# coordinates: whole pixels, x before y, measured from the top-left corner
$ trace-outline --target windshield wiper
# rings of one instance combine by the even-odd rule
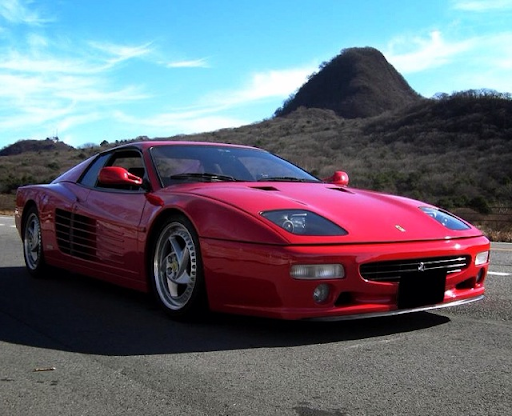
[[[177,180],[192,180],[208,182],[233,181],[237,181],[237,179],[231,176],[219,174],[207,173],[183,173],[179,174],[171,175],[168,179]]]
[[[263,177],[258,179],[258,182],[267,182],[265,181],[273,182],[271,181],[278,182],[317,182],[314,180],[301,178],[282,176],[284,177]]]

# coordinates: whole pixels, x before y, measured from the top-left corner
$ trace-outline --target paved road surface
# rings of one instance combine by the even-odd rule
[[[19,237],[10,217],[0,217],[0,415],[284,415],[307,416],[374,415],[512,415],[512,244],[493,244],[491,274],[487,281],[487,298],[481,302],[431,313],[421,313],[397,317],[332,323],[285,322],[217,315],[202,324],[186,324],[171,321],[155,308],[146,296],[89,279],[65,275],[40,281],[31,279],[24,270]]]

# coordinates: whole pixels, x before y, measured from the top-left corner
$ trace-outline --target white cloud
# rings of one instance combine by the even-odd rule
[[[96,73],[102,71],[105,67],[77,58],[63,58],[56,56],[42,56],[26,54],[16,51],[5,54],[5,58],[0,58],[0,69],[17,72],[30,73],[44,73],[49,74],[56,73],[79,74]]]
[[[141,57],[151,52],[148,44],[132,46],[96,43],[92,49],[90,43],[83,48],[76,48],[79,52],[71,51],[61,45],[53,44],[49,39],[37,34],[29,34],[25,37],[27,48],[23,48],[23,43],[0,48],[0,129],[10,134],[14,131],[39,130],[51,125],[50,131],[59,125],[59,131],[64,131],[87,120],[97,120],[99,112],[106,113],[107,108],[146,99],[151,96],[140,86],[127,83],[118,87],[115,78],[111,78],[111,71],[115,70],[118,64],[127,60]],[[102,51],[102,56],[98,57],[97,50]]]
[[[48,19],[42,18],[36,11],[32,10],[25,6],[27,3],[26,1],[18,0],[2,0],[0,3],[0,17],[4,19],[8,22],[12,24],[20,24],[37,25],[51,21]]]
[[[453,7],[454,9],[473,12],[479,12],[498,11],[503,10],[512,9],[512,0],[458,0],[454,2]]]
[[[149,55],[152,51],[151,42],[136,46],[132,46],[115,44],[106,42],[89,42],[90,46],[108,55],[106,61],[111,65],[112,65],[131,59],[136,58],[140,58]]]
[[[208,68],[209,66],[207,60],[203,58],[203,59],[192,60],[188,60],[171,62],[165,65],[169,68]]]
[[[317,67],[306,67],[281,70],[273,70],[266,72],[257,73],[253,75],[248,87],[239,92],[239,95],[245,99],[251,99],[249,100],[260,99],[270,97],[286,97],[297,90],[306,82],[308,77]]]
[[[293,93],[305,83],[308,77],[318,66],[306,66],[304,67],[294,68],[279,70],[271,70],[252,74],[246,84],[235,90],[219,91],[210,94],[203,98],[202,103],[211,106],[227,107],[232,106],[245,105],[251,102],[260,101],[267,99],[286,98]]]
[[[425,96],[430,96],[439,91],[450,92],[471,89],[489,88],[504,92],[512,92],[512,80],[509,75],[512,68],[512,31],[497,33],[484,33],[477,36],[473,34],[470,38],[453,40],[446,39],[440,31],[434,31],[427,37],[399,38],[392,40],[384,54],[389,62],[402,74],[411,76],[417,73],[424,72],[416,77],[418,91]]]
[[[459,54],[466,52],[474,48],[477,41],[476,39],[471,39],[449,42],[443,39],[441,31],[432,31],[427,39],[416,37],[411,39],[407,38],[396,38],[388,45],[387,50],[384,54],[389,62],[400,72],[404,74],[422,71],[427,69],[439,67],[454,61]]]
[[[76,115],[71,115],[60,118],[57,124],[57,130],[61,132],[69,130],[80,125],[89,124],[95,121],[107,118],[105,114],[97,112],[89,112],[91,113]]]
[[[223,128],[228,128],[237,127],[248,124],[247,120],[213,114],[211,109],[199,109],[194,111],[176,111],[168,112],[141,117],[130,115],[120,111],[115,111],[114,116],[115,120],[121,123],[135,126],[139,129],[144,128],[148,130],[147,134],[161,137],[171,135],[173,131],[177,131],[183,134],[190,134],[217,130]]]

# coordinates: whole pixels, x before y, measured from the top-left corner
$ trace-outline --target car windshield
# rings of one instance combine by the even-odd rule
[[[214,145],[170,145],[168,146],[156,146],[151,149],[151,156],[163,187],[178,183],[189,182],[248,181],[253,182],[261,181],[316,182],[320,180],[289,162],[266,151],[254,148],[248,148]]]

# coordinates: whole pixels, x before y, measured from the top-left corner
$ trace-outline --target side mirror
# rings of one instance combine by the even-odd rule
[[[124,185],[128,185],[141,186],[143,182],[142,178],[139,177],[130,173],[125,169],[121,167],[114,167],[105,167],[101,169],[99,175],[98,180],[100,184],[105,185],[111,185],[115,186]]]
[[[327,182],[342,186],[347,186],[349,182],[349,178],[347,173],[343,171],[336,171],[332,176],[324,179],[324,182]]]

